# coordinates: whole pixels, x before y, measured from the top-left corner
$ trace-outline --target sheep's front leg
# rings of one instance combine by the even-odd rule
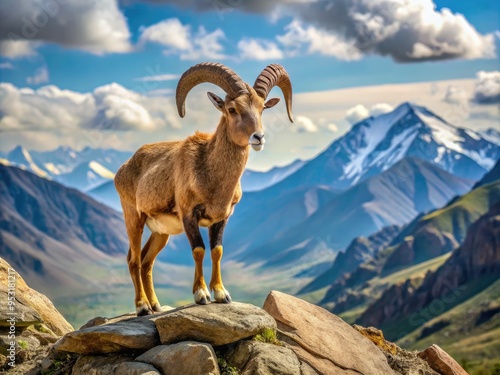
[[[214,291],[214,297],[216,302],[225,303],[231,303],[231,297],[228,291],[223,286],[220,265],[223,253],[222,241],[223,233],[227,220],[227,219],[209,227],[209,234],[211,250],[212,268],[212,275],[210,283],[210,290]]]
[[[194,215],[183,218],[184,229],[192,248],[192,253],[195,263],[195,270],[193,290],[194,299],[195,303],[204,305],[210,302],[210,293],[206,285],[203,275],[203,261],[205,253],[205,246],[198,225],[198,218]]]

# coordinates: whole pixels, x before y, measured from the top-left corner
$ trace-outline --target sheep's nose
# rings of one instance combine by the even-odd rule
[[[251,136],[249,140],[249,143],[255,151],[261,151],[264,147],[265,141],[263,132],[254,132]]]
[[[255,132],[252,134],[252,138],[254,138],[258,140],[258,141],[262,143],[262,141],[264,137],[264,133],[262,132]]]

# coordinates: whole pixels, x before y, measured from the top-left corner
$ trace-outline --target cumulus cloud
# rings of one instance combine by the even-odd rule
[[[369,117],[369,112],[367,108],[363,105],[359,104],[347,110],[345,118],[350,124],[353,124],[358,122],[368,117]]]
[[[97,54],[112,52],[125,52],[130,50],[131,46],[129,42],[130,34],[125,18],[119,8],[116,0],[63,1],[65,2],[51,1],[25,0],[5,0],[0,3],[0,18],[2,22],[0,26],[0,53],[4,56],[12,58],[33,55],[37,46],[41,43],[47,42],[56,43],[71,48],[76,48]]]
[[[284,57],[284,53],[274,42],[266,40],[261,40],[248,38],[244,38],[238,42],[237,46],[240,52],[241,59],[261,60],[276,59],[280,59]]]
[[[36,70],[33,76],[27,78],[26,80],[28,84],[35,85],[41,85],[39,84],[45,83],[49,81],[49,74],[48,70],[46,66],[42,66]]]
[[[297,115],[293,126],[294,131],[301,133],[313,133],[318,131],[318,126],[309,118],[308,117],[299,115],[298,117]]]
[[[474,101],[479,104],[489,104],[500,103],[500,71],[493,71],[489,72],[483,71],[479,71],[476,75],[476,79],[474,93]]]
[[[283,46],[287,48],[287,53],[292,56],[306,53],[311,54],[317,53],[322,55],[333,56],[340,60],[348,61],[361,59],[362,55],[360,51],[355,45],[354,40],[348,41],[344,40],[341,36],[329,33],[313,26],[306,26],[298,20],[295,20],[285,27],[286,33],[277,37],[277,39]]]
[[[377,116],[386,113],[391,112],[394,108],[394,107],[386,103],[379,103],[372,106],[371,107],[369,112],[371,116]]]
[[[386,113],[390,112],[395,108],[387,103],[379,103],[372,105],[369,110],[363,104],[359,104],[347,110],[346,113],[345,120],[351,124],[354,124],[367,118],[370,116],[377,116]]]
[[[80,93],[68,90],[62,90],[55,86],[45,86],[35,90],[28,88],[18,88],[8,83],[0,83],[0,131],[64,131],[69,132],[85,129],[89,130],[94,129],[101,131],[115,130],[120,131],[130,131],[135,130],[150,131],[168,128],[173,129],[182,128],[174,104],[159,96],[146,96],[127,89],[118,84],[114,83],[96,88],[93,92],[85,93]]]
[[[183,25],[179,19],[175,18],[170,18],[142,29],[138,44],[143,45],[147,43],[155,43],[166,47],[164,54],[179,54],[181,59],[186,60],[197,60],[202,58],[211,59],[225,59],[224,48],[221,43],[225,38],[224,32],[220,29],[209,32],[201,25],[196,32],[193,32],[190,25]]]
[[[359,54],[372,53],[391,57],[395,60],[401,62],[436,60],[460,58],[472,59],[479,58],[491,58],[495,56],[494,34],[482,35],[460,14],[452,13],[449,9],[443,8],[438,10],[433,0],[363,0],[355,1],[349,0],[307,1],[291,2],[287,0],[272,1],[262,0],[237,2],[239,6],[223,5],[219,8],[212,3],[192,0],[150,0],[156,2],[171,3],[204,11],[215,11],[222,15],[231,10],[271,15],[274,19],[287,16],[298,19],[287,29],[287,34],[298,36],[302,38],[299,44],[304,44],[307,50],[351,60],[358,58]]]

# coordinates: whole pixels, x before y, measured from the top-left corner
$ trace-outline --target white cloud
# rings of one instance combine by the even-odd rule
[[[278,59],[282,59],[284,55],[283,51],[273,42],[268,40],[264,40],[245,38],[238,42],[237,46],[240,52],[241,59],[261,60]]]
[[[116,130],[121,131],[130,131],[134,130],[151,131],[167,128],[176,129],[181,127],[174,104],[160,96],[145,96],[127,89],[118,84],[114,83],[96,88],[92,93],[79,93],[68,90],[62,90],[55,86],[45,86],[35,90],[28,88],[18,88],[8,83],[0,83],[0,131],[42,131],[71,132],[84,129],[96,129],[100,131]]]
[[[0,3],[0,37],[1,41],[0,52],[3,56],[12,58],[29,56],[35,54],[35,48],[43,42],[56,43],[65,47],[75,48],[98,54],[113,52],[126,52],[132,50],[129,42],[130,34],[125,18],[119,8],[116,0],[63,1],[65,2],[29,0],[20,1],[14,0],[5,0]]]
[[[37,53],[36,48],[40,43],[23,40],[0,40],[0,55],[7,58],[14,59],[35,56]]]
[[[326,125],[326,128],[330,131],[334,133],[339,131],[338,126],[334,123],[330,123]]]
[[[479,71],[476,75],[475,87],[474,92],[474,102],[481,104],[487,104],[500,103],[500,71],[493,71],[489,72],[483,71]]]
[[[225,40],[225,33],[220,29],[209,32],[201,25],[197,31],[193,33],[190,25],[183,25],[178,18],[170,18],[142,29],[139,41],[139,45],[143,45],[147,43],[156,43],[168,48],[164,50],[164,54],[179,54],[181,59],[186,60],[198,60],[203,58],[210,59],[223,59],[227,56],[223,55],[224,48],[220,41]]]
[[[143,77],[136,78],[134,79],[135,81],[146,82],[154,82],[165,81],[174,80],[180,77],[176,74],[161,74],[159,75],[151,75]]]
[[[46,66],[43,66],[38,68],[35,72],[33,76],[27,78],[26,80],[28,84],[35,85],[39,85],[43,83],[45,83],[49,81],[49,74],[48,70]]]
[[[371,116],[377,116],[386,113],[391,112],[394,108],[394,107],[386,103],[378,103],[371,106],[370,111],[369,110]]]
[[[277,36],[277,40],[287,49],[287,53],[292,56],[305,53],[312,54],[317,53],[322,55],[333,56],[340,60],[346,61],[357,60],[361,58],[362,54],[352,41],[348,42],[337,35],[326,32],[313,26],[306,26],[298,20],[295,20],[285,27],[286,33],[283,35]]]
[[[354,124],[368,117],[369,117],[369,112],[367,108],[363,105],[359,104],[347,110],[345,118],[350,124]]]
[[[147,42],[152,42],[179,50],[187,50],[191,47],[190,36],[191,33],[189,25],[183,25],[178,18],[170,18],[172,19],[167,19],[153,25],[143,28],[139,40],[139,44],[143,44]]]
[[[390,112],[395,108],[393,106],[386,103],[376,103],[371,106],[370,109],[366,108],[363,104],[359,104],[351,108],[346,111],[345,119],[349,124],[354,124],[367,118],[370,116],[376,116]]]
[[[309,118],[308,117],[299,115],[298,117],[297,115],[294,124],[291,126],[293,126],[294,131],[301,133],[307,132],[308,133],[313,133],[318,132],[318,126]]]

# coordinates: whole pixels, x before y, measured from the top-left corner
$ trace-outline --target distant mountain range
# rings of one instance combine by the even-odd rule
[[[82,193],[18,168],[0,165],[0,198],[2,205],[0,212],[0,256],[22,272],[23,277],[42,291],[52,296],[70,294],[78,290],[103,289],[97,284],[115,261],[115,257],[119,255],[119,263],[123,262],[128,246],[122,215],[104,205],[98,203]]]
[[[258,198],[244,196],[241,204],[246,210],[238,211],[238,219],[232,219],[228,226],[228,242],[236,249],[245,249],[245,252],[235,254],[235,259],[247,263],[263,261],[265,266],[278,265],[285,266],[308,259],[317,249],[317,245],[329,248],[334,252],[342,250],[356,237],[373,233],[388,225],[399,225],[409,222],[419,214],[443,205],[455,196],[465,193],[472,186],[473,181],[454,176],[432,164],[413,158],[405,158],[380,174],[367,179],[342,192],[324,190],[328,195],[323,194],[324,199],[308,201],[305,193],[310,192],[302,188],[285,193],[276,198],[270,192],[274,187],[255,193]],[[279,210],[275,212],[267,209],[273,199]],[[255,239],[255,232],[268,237]],[[278,202],[287,202],[286,207]],[[318,205],[307,205],[319,201]],[[253,228],[249,232],[243,228]],[[282,226],[283,221],[288,224]],[[300,208],[302,213],[298,214]]]
[[[363,284],[370,279],[393,273],[400,269],[405,268],[434,259],[453,250],[463,242],[469,226],[490,209],[496,202],[500,202],[500,173],[494,182],[487,184],[481,184],[470,192],[454,199],[444,206],[425,215],[421,215],[404,227],[389,241],[381,247],[377,247],[372,244],[365,247],[355,246],[356,242],[363,241],[363,239],[355,239],[339,260],[335,261],[331,269],[316,278],[303,291],[308,292],[324,287],[326,283],[332,284],[321,301],[324,304],[335,304],[351,295],[358,295],[363,288]],[[348,263],[352,266],[343,272],[338,269],[338,262]],[[362,305],[374,296],[368,296],[358,300],[354,305]],[[351,267],[357,263],[357,268]],[[380,235],[375,234],[375,239]]]
[[[423,107],[408,103],[403,103],[390,113],[368,118],[356,124],[343,136],[332,143],[328,148],[313,159],[308,161],[299,169],[271,188],[278,192],[289,189],[290,187],[326,185],[336,189],[344,190],[372,176],[378,175],[406,157],[414,157],[433,164],[456,176],[477,181],[490,169],[500,157],[500,137],[494,129],[482,132],[478,132],[453,126],[440,117]]]

